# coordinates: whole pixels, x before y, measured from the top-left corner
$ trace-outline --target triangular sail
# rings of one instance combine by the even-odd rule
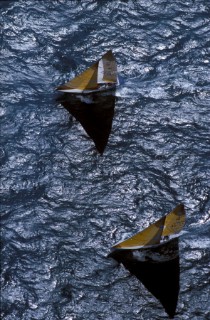
[[[66,90],[71,89],[86,90],[90,90],[97,89],[98,86],[97,81],[98,61],[95,63],[90,67],[82,73],[70,81],[58,87],[57,90]]]
[[[122,242],[112,247],[114,248],[129,249],[133,249],[138,248],[143,246],[147,246],[154,245],[160,243],[160,241],[163,229],[165,218],[165,216],[164,216],[153,224],[148,227],[142,231]]]
[[[113,246],[113,248],[130,249],[135,249],[149,246],[154,245],[160,243],[161,237],[168,236],[174,234],[179,233],[183,227],[185,223],[185,218],[186,220],[184,206],[185,205],[181,204],[168,214],[157,221],[142,231],[129,238],[128,239]]]
[[[182,204],[180,204],[172,211],[167,215],[166,216],[164,227],[163,231],[162,236],[167,236],[178,233],[181,231],[185,223],[186,218],[185,214],[184,205]]]
[[[98,75],[97,82],[100,83],[116,83],[117,81],[117,66],[115,58],[111,50],[110,49],[107,53],[102,56],[101,60],[99,60],[98,71]]]
[[[76,90],[80,91],[87,90],[95,90],[99,88],[99,84],[112,83],[117,83],[117,67],[115,59],[113,54],[111,50],[108,51],[108,52],[104,54],[100,60],[99,60],[86,70],[65,84],[58,87],[57,90]]]

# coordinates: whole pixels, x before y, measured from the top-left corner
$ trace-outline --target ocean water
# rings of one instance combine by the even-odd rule
[[[179,242],[180,266],[180,292],[175,319],[198,320],[210,319],[209,265],[210,177],[210,4],[209,0],[168,1],[164,0],[108,1],[27,0],[13,1],[0,1],[0,63],[1,97],[0,104],[1,138],[0,156],[1,170],[1,314],[2,320],[135,320],[168,319],[167,315],[161,305],[145,287],[121,265],[107,257],[113,244],[147,226],[182,202],[186,207],[187,221]],[[113,50],[122,82],[115,92],[112,126],[107,145],[101,156],[79,121],[60,103],[60,95],[54,89],[88,67],[109,49]],[[88,99],[82,102],[87,107],[92,104]],[[106,99],[100,104],[106,107]]]

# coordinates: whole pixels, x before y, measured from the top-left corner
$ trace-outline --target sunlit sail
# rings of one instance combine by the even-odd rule
[[[163,231],[162,236],[167,236],[179,233],[181,231],[185,224],[186,218],[184,207],[184,205],[182,204],[180,204],[172,211],[167,215],[165,220],[164,227]]]
[[[117,83],[117,67],[116,62],[111,50],[110,50],[105,54],[104,54],[100,61],[99,59],[98,70],[98,75],[97,80],[98,84],[107,83]]]
[[[88,93],[102,91],[114,88],[118,82],[117,75],[117,67],[115,58],[111,50],[103,55],[101,59],[96,62],[90,67],[82,73],[73,79],[57,88],[58,91],[73,93]]]
[[[179,233],[183,227],[185,223],[185,214],[184,205],[180,204],[172,211],[142,231],[129,238],[124,241],[117,244],[112,247],[118,249],[136,249],[149,247],[155,245],[160,244],[163,237]]]

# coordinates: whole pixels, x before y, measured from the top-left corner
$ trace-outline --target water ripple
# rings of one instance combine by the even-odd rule
[[[164,310],[145,288],[121,266],[106,257],[112,244],[147,226],[180,202],[185,203],[187,214],[187,224],[180,240],[180,258],[181,268],[180,294],[176,319],[209,319],[208,302],[208,261],[210,205],[209,188],[210,143],[209,116],[210,89],[209,84],[209,20],[210,6],[207,0],[184,1],[176,0],[172,3],[164,0],[116,1],[72,1],[62,0],[33,2],[35,1],[0,1],[2,32],[0,36],[1,52],[0,60],[1,94],[0,116],[2,136],[0,152],[1,174],[2,232],[1,236],[2,266],[2,320],[55,319],[117,319],[167,319]],[[93,143],[79,123],[58,103],[54,88],[83,70],[110,48],[115,52],[122,84],[116,91],[115,112],[110,137],[103,156],[98,154]]]

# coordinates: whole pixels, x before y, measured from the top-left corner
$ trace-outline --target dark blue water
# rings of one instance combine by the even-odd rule
[[[209,0],[169,1],[160,0],[116,1],[21,0],[17,1],[0,1],[1,50],[0,61],[1,97],[0,103],[1,133],[0,160],[1,164],[2,258],[1,296],[2,320],[91,320],[100,319],[107,320],[168,319],[164,309],[145,287],[124,268],[106,257],[112,245],[123,238],[147,226],[183,201],[186,209],[187,222],[180,240],[180,290],[176,319],[204,320],[210,318],[209,268],[210,174],[210,119],[209,115],[210,97],[210,4]],[[88,138],[83,128],[57,100],[59,95],[54,89],[86,68],[109,49],[113,50],[117,60],[119,74],[125,82],[116,90],[115,110],[111,133],[103,156],[99,155],[92,140]]]

